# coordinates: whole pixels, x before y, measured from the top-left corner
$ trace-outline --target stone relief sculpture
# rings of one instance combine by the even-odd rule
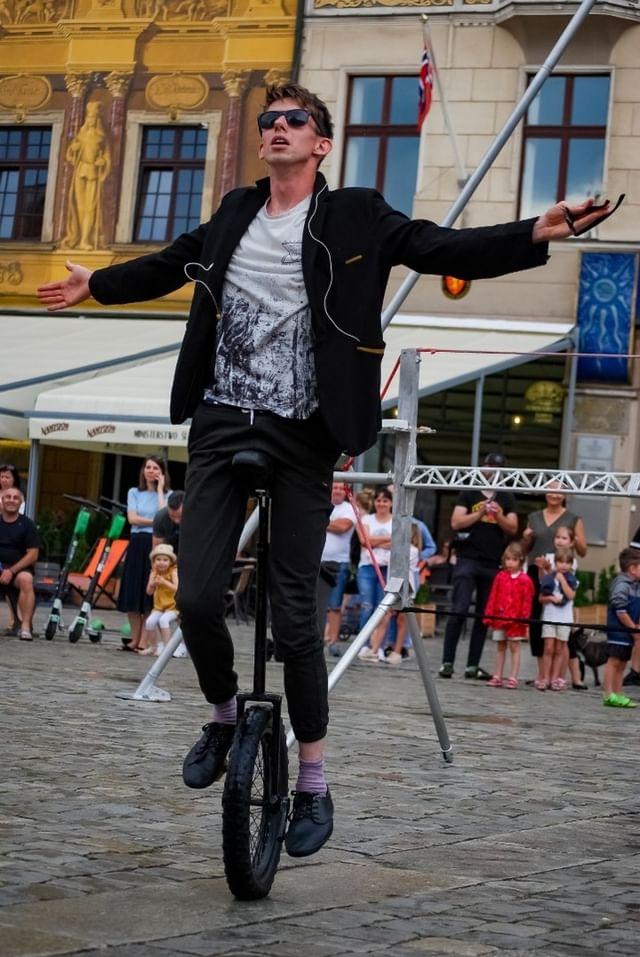
[[[179,20],[191,22],[212,20],[216,17],[227,13],[230,0],[136,0],[135,7],[136,15],[143,18],[148,18],[160,21]]]
[[[110,152],[102,120],[100,103],[90,102],[87,106],[85,121],[67,149],[66,159],[73,167],[66,235],[63,241],[64,245],[84,250],[98,249],[101,242],[103,184],[111,169]]]
[[[0,23],[14,24],[25,23],[51,23],[71,17],[73,12],[73,0],[0,0]]]

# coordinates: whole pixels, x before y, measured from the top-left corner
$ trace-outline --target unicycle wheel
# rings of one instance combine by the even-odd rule
[[[286,740],[282,721],[276,730],[271,727],[271,711],[262,707],[253,707],[245,711],[238,726],[230,754],[222,801],[223,857],[227,882],[233,895],[240,900],[253,900],[265,897],[270,891],[279,862],[286,823],[288,804],[287,796],[288,770]],[[272,735],[274,731],[280,735],[280,782],[279,793],[272,793],[277,769],[273,767]]]

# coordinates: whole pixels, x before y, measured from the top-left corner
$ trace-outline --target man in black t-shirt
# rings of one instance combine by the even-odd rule
[[[451,611],[461,616],[450,615],[445,630],[442,665],[438,676],[445,678],[451,677],[459,638],[475,591],[475,614],[481,616],[474,620],[471,634],[465,678],[489,679],[491,675],[479,666],[486,635],[486,626],[481,621],[493,580],[499,569],[500,560],[507,542],[517,531],[517,516],[515,510],[515,499],[511,493],[486,490],[464,490],[458,497],[451,517],[451,526],[457,537],[454,543],[457,559],[452,578],[452,590]],[[484,464],[493,468],[505,467],[505,456],[494,452],[485,457]]]
[[[5,491],[1,499],[0,518],[0,595],[5,596],[11,589],[17,594],[20,623],[19,637],[23,640],[32,640],[32,620],[35,607],[32,567],[37,560],[39,552],[39,538],[36,526],[32,520],[18,513],[24,499],[19,489],[13,488]]]
[[[159,510],[154,517],[152,531],[154,548],[160,544],[170,544],[177,555],[184,497],[185,493],[179,489],[170,493],[167,499],[167,506]]]

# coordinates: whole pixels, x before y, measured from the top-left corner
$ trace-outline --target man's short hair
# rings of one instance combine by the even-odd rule
[[[500,468],[506,466],[507,462],[506,456],[499,452],[493,451],[485,455],[483,464]]]
[[[620,552],[619,557],[619,563],[622,572],[626,572],[631,566],[640,564],[640,550],[633,548],[627,547]]]
[[[183,504],[185,496],[185,492],[181,490],[177,490],[170,493],[167,499],[167,505],[169,509],[174,510],[178,510]]]
[[[334,135],[334,129],[331,115],[325,103],[315,94],[300,85],[293,83],[268,86],[266,90],[264,109],[268,110],[272,103],[279,100],[290,99],[294,100],[311,114],[321,135],[332,140]]]

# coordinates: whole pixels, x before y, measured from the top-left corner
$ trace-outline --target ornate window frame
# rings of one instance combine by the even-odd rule
[[[614,64],[582,64],[578,65],[568,64],[558,69],[556,76],[575,77],[600,75],[609,77],[609,85],[607,110],[602,139],[604,144],[603,157],[603,193],[607,191],[607,181],[609,169],[610,153],[616,72]],[[536,134],[531,131],[537,128],[526,125],[526,115],[519,126],[519,135],[514,140],[512,172],[515,178],[514,189],[516,200],[516,217],[521,217],[522,201],[522,187],[525,169],[525,153],[527,140]],[[523,96],[529,83],[541,66],[536,64],[519,66],[518,100]],[[566,139],[570,138],[567,130],[583,128],[581,127],[562,124],[558,125],[559,135]]]
[[[51,141],[47,174],[47,182],[41,235],[39,240],[4,240],[0,241],[25,244],[41,242],[52,243],[54,232],[54,212],[57,180],[61,157],[61,149],[64,120],[64,110],[47,111],[38,111],[28,114],[20,123],[16,122],[15,111],[0,110],[0,126],[24,127],[35,126],[51,126]]]
[[[167,122],[166,114],[157,111],[145,110],[132,110],[127,113],[125,132],[125,145],[123,157],[121,192],[115,238],[117,244],[133,244],[136,204],[139,185],[142,138],[142,130],[144,126],[172,125],[179,126],[203,125],[208,128],[200,222],[208,220],[213,211],[213,201],[215,177],[218,155],[218,145],[223,113],[219,110],[204,112],[190,112],[181,114],[180,119],[174,122]]]

